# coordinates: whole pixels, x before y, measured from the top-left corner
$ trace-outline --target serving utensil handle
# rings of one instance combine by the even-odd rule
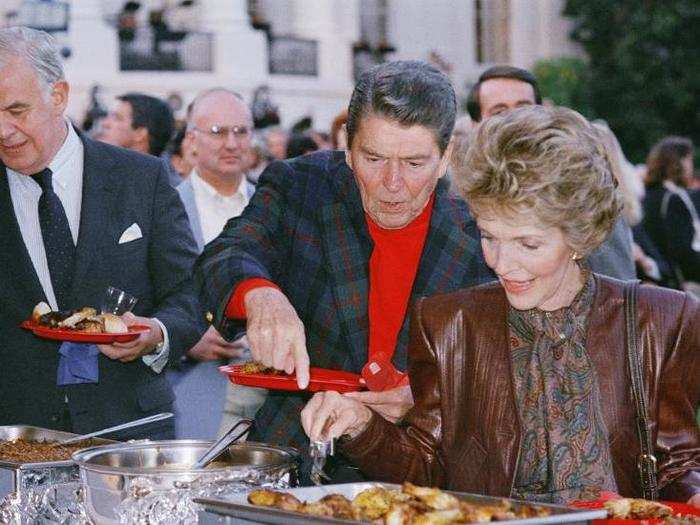
[[[168,412],[164,412],[158,414],[132,421],[101,430],[67,439],[58,443],[61,445],[66,445],[113,432],[124,430],[130,428],[147,424],[159,421],[173,417],[173,413]]]
[[[253,419],[243,418],[234,424],[232,428],[216,441],[193,466],[194,469],[199,469],[203,468],[221,454],[226,448],[240,439],[244,435],[248,433],[253,423]],[[243,424],[244,429],[236,434],[235,431]]]

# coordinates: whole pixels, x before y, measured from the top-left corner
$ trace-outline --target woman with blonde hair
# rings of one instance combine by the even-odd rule
[[[302,413],[302,424],[312,440],[340,436],[339,450],[370,479],[400,482],[404,480],[456,490],[553,502],[566,502],[590,496],[603,489],[634,497],[647,496],[700,505],[700,435],[694,412],[700,401],[700,303],[686,293],[614,280],[587,271],[579,261],[606,238],[621,208],[621,200],[595,131],[581,115],[565,108],[527,107],[488,120],[478,127],[461,170],[454,174],[456,186],[468,202],[480,230],[483,253],[499,281],[421,300],[414,306],[409,349],[409,375],[415,406],[396,426],[348,395],[327,392],[314,395]]]

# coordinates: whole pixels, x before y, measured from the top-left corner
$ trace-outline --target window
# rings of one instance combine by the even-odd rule
[[[475,26],[476,48],[476,63],[510,63],[510,52],[509,48],[510,32],[509,0],[475,0]]]

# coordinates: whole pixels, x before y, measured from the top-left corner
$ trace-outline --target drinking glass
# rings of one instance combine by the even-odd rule
[[[101,313],[109,313],[120,316],[127,312],[130,312],[134,307],[138,299],[124,291],[112,286],[107,288],[101,307]]]

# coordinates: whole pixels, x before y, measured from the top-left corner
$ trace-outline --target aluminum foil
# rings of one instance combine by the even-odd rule
[[[277,468],[266,471],[242,469],[232,473],[218,474],[214,476],[205,475],[191,482],[182,483],[176,488],[164,491],[153,489],[151,480],[147,477],[139,477],[131,480],[128,495],[117,508],[117,515],[121,524],[154,525],[193,525],[197,523],[198,513],[202,510],[201,506],[193,502],[192,498],[207,497],[227,498],[237,494],[245,493],[254,488],[264,487],[275,490],[288,489],[291,481],[289,473],[283,474]]]
[[[67,525],[90,525],[82,503],[83,499],[83,491],[79,481],[68,481],[66,482],[40,485],[20,491],[8,494],[0,504],[0,523],[6,523],[14,525],[54,524]]]

